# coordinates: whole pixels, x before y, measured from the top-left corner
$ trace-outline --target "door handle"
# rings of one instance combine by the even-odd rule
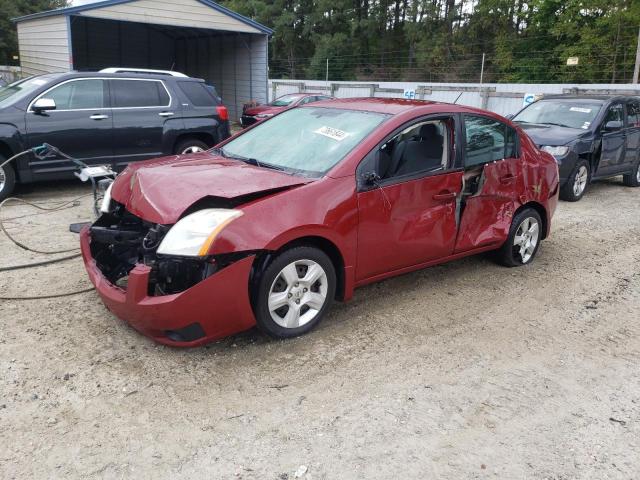
[[[173,116],[174,114],[174,112],[160,112],[158,115],[162,117],[166,117]]]
[[[100,114],[93,114],[95,115],[91,115],[89,118],[93,120],[101,120],[108,119],[109,117],[108,115]]]
[[[500,182],[503,184],[508,184],[514,182],[516,178],[515,175],[511,174],[508,174],[501,177],[500,178]]]
[[[454,192],[443,192],[433,195],[433,199],[437,201],[446,201],[455,199],[457,194]]]

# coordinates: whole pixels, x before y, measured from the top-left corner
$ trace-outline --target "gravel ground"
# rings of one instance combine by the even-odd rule
[[[551,235],[533,265],[518,269],[501,268],[482,255],[403,276],[358,290],[352,303],[339,304],[315,332],[291,341],[272,341],[253,331],[202,348],[179,350],[156,345],[107,312],[94,292],[58,299],[26,302],[0,301],[0,371],[0,478],[307,479],[475,478],[528,479],[631,479],[640,477],[640,329],[637,311],[640,306],[640,189],[629,189],[616,180],[596,184],[580,203],[560,203]],[[42,249],[77,246],[77,237],[66,230],[69,223],[89,218],[89,202],[85,197],[81,207],[35,216],[32,209],[16,206],[3,211],[3,218],[32,214],[6,223],[19,239]],[[1,295],[31,295],[72,291],[90,286],[79,259],[52,266],[0,274]],[[25,188],[19,194],[28,200],[67,199],[88,192],[74,182]],[[43,256],[26,254],[0,235],[0,266],[40,260]]]

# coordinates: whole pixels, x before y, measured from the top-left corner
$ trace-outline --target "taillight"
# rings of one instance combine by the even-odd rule
[[[228,110],[225,106],[221,105],[220,105],[216,107],[219,118],[223,121],[227,121],[229,118]]]

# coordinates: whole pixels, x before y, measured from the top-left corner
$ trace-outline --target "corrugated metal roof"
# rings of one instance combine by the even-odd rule
[[[137,0],[105,0],[97,2],[73,7],[67,7],[36,13],[11,19],[17,23],[24,21],[53,16],[62,15],[67,16],[91,10],[119,4],[134,2]],[[210,0],[196,0],[199,2],[219,12],[229,16],[247,25],[255,28],[268,35],[272,35],[274,31],[267,27],[244,16],[230,10]]]

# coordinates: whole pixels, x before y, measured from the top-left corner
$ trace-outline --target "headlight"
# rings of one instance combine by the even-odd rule
[[[205,256],[216,237],[229,222],[242,215],[243,211],[228,209],[214,209],[200,210],[181,219],[171,228],[162,241],[157,251],[158,254],[163,254],[189,256]]]
[[[268,118],[273,116],[273,114],[258,114],[257,113],[256,118]]]
[[[105,191],[101,202],[100,211],[102,213],[109,213],[110,209],[111,199],[111,192],[113,185],[113,181],[111,181]]]
[[[569,150],[569,147],[565,146],[543,146],[542,145],[541,150],[546,152],[549,153],[555,157],[561,157],[567,154]]]

